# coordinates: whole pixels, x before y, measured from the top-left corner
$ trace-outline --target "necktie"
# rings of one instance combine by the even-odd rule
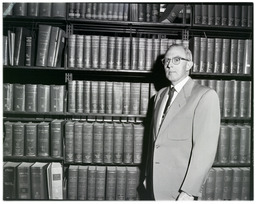
[[[166,104],[163,114],[163,118],[164,118],[169,106],[170,106],[171,101],[175,91],[175,89],[176,88],[173,87],[169,88],[168,97],[169,95],[169,97]]]

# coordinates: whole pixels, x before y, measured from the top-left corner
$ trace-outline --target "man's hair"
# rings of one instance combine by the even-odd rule
[[[192,53],[189,49],[189,48],[185,46],[182,44],[172,44],[172,46],[171,44],[165,54],[173,47],[182,47],[184,50],[186,54],[186,58],[191,61],[193,60]]]

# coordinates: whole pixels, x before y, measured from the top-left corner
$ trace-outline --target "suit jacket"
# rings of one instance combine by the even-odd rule
[[[194,196],[199,196],[202,185],[205,181],[208,173],[214,161],[218,143],[220,124],[220,111],[218,95],[214,90],[198,84],[190,78],[176,97],[169,109],[161,125],[158,126],[160,118],[159,110],[165,106],[163,99],[168,93],[167,87],[160,90],[155,97],[155,101],[153,117],[153,124],[151,125],[152,141],[150,148],[147,170],[147,186],[154,194],[155,200],[175,200],[179,194],[180,189]]]

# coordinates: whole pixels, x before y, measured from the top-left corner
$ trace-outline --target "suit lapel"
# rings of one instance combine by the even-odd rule
[[[168,126],[170,121],[177,115],[182,107],[186,104],[187,98],[188,97],[190,96],[194,83],[192,79],[189,79],[188,81],[181,90],[178,94],[174,101],[173,102],[168,110],[164,119],[161,125],[157,134],[161,134]]]

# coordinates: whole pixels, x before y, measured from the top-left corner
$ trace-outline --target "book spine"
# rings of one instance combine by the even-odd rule
[[[22,38],[23,34],[24,36],[24,28],[22,27],[17,27],[15,31],[15,39],[14,54],[14,65],[18,66],[19,64],[20,66],[20,56],[22,52],[21,48]]]
[[[91,109],[90,103],[91,99],[91,93],[90,95],[91,86],[91,82],[89,81],[84,81],[83,90],[83,104],[84,108],[83,106],[84,113],[90,113]]]
[[[160,4],[152,4],[152,22],[158,22],[159,20],[160,8]]]
[[[232,163],[238,163],[239,159],[239,153],[240,131],[239,127],[235,125],[231,125],[230,128],[230,142],[229,146],[230,144],[229,150],[230,148],[229,157],[229,162]]]
[[[52,27],[50,36],[49,47],[47,63],[48,68],[49,67],[53,67],[54,65],[54,60],[56,53],[58,37],[59,32],[59,28],[57,27]]]
[[[43,122],[42,122],[38,124],[38,156],[42,156],[46,157],[50,156],[50,150],[49,145],[50,147],[50,140],[49,142],[50,136],[49,127],[49,123]]]
[[[124,19],[124,3],[119,3],[118,8],[118,21],[123,21]]]
[[[3,110],[6,111],[12,111],[13,109],[13,100],[14,98],[13,93],[14,95],[13,90],[13,84],[8,83],[4,83],[3,86]]]
[[[96,184],[96,166],[89,166],[88,171],[88,192],[87,190],[88,195],[88,199],[89,201],[91,200],[95,200],[95,196]]]
[[[52,3],[52,10],[51,17],[56,18],[54,17],[65,18],[66,16],[66,4],[65,2],[63,3]]]
[[[117,70],[122,69],[123,55],[123,37],[116,37],[115,51],[115,55],[114,68],[117,69]]]
[[[93,159],[93,127],[93,123],[84,122],[83,124],[82,135],[83,153],[83,157],[82,159],[83,163],[92,163]]]
[[[139,38],[138,51],[138,70],[145,70],[145,62],[146,52],[145,47],[146,49],[145,45],[146,47],[146,39],[144,38]]]
[[[236,39],[231,39],[230,57],[230,73],[232,74],[236,74],[237,72],[237,57],[238,51],[237,53],[238,47],[238,40]]]
[[[104,149],[103,140],[104,137],[103,132],[103,123],[94,123],[93,128],[93,162],[96,163],[103,163],[103,147]]]
[[[212,167],[212,169],[210,169],[207,180],[206,179],[205,188],[206,188],[205,191],[205,200],[213,200],[214,198],[215,182],[215,171]]]
[[[221,5],[217,4],[213,6],[215,6],[215,25],[220,26],[221,24]]]
[[[108,36],[100,36],[100,47],[99,60],[100,58],[99,63],[99,68],[103,69],[107,69],[107,65],[108,59],[107,60],[108,52],[107,54],[108,48]]]
[[[116,200],[125,200],[126,194],[125,196],[126,190],[126,183],[127,175],[127,171],[126,167],[117,167],[117,172],[116,189]]]
[[[239,116],[242,117],[247,117],[248,115],[248,111],[249,109],[247,101],[249,97],[250,83],[246,81],[241,81],[240,94],[240,99],[239,103],[240,105],[240,109]]]
[[[92,55],[91,51],[92,47],[92,36],[88,35],[85,35],[84,38],[84,58],[83,56],[84,60],[84,67],[87,68],[91,68],[92,64],[92,58],[91,60]]]
[[[113,5],[114,7],[113,3],[109,3],[108,6],[107,18],[108,20],[112,20],[113,16]]]
[[[84,36],[82,35],[76,35],[75,44],[75,67],[80,68],[84,67],[83,66],[83,59],[84,53],[83,55],[84,45]]]
[[[152,56],[153,52],[152,48],[153,50],[153,39],[149,38],[146,39],[146,43],[145,52],[146,50],[145,57],[145,70],[151,70],[153,65]]]
[[[233,5],[228,5],[228,26],[235,26],[235,6]]]
[[[50,90],[51,98],[50,96],[51,103],[50,108],[51,106],[51,111],[54,112],[63,112],[64,110],[64,102],[65,92],[64,94],[65,86],[63,85],[50,85]]]
[[[248,39],[246,39],[245,42],[244,50],[243,65],[243,74],[251,74],[251,69],[252,53],[252,40]]]
[[[114,3],[113,6],[112,19],[113,20],[115,21],[118,20],[118,12],[119,4],[118,3]]]
[[[28,112],[36,112],[37,110],[37,85],[35,84],[26,84],[25,87],[25,110]]]
[[[231,117],[238,117],[239,115],[239,101],[240,95],[239,97],[240,91],[240,86],[241,88],[240,81],[232,80],[231,82],[233,89],[232,94],[232,98],[233,100],[231,102]]]
[[[205,38],[200,38],[200,63],[199,72],[206,72],[206,64],[207,64],[206,59],[207,55],[206,57],[207,50],[206,52],[207,46],[207,39]]]
[[[14,95],[13,93],[14,98],[13,96],[14,102],[13,100],[14,104],[14,111],[25,111],[25,85],[19,84],[15,84],[13,85],[13,89]]]
[[[3,156],[12,156],[13,150],[13,145],[14,147],[13,140],[13,124],[9,122],[5,122],[4,125],[5,132],[4,133],[3,151]]]
[[[230,46],[231,42],[230,39],[223,39],[222,56],[222,62],[221,69],[221,73],[229,73],[230,71],[229,72],[230,64]]]
[[[230,132],[230,128],[226,125],[221,125],[220,129],[220,133],[218,145],[218,162],[222,164],[227,164],[229,160],[229,156]]]
[[[113,149],[114,145],[113,140],[114,140],[113,136],[114,128],[112,123],[104,123],[104,131],[103,129],[104,135],[103,139],[104,149],[104,154],[103,152],[104,159],[104,163],[109,163],[109,164],[113,163]]]
[[[215,5],[210,4],[209,6],[208,4],[208,25],[214,25],[215,23]]]
[[[145,22],[145,13],[146,7],[145,6],[147,5],[140,3],[138,5],[138,21],[141,22]]]
[[[27,3],[15,3],[13,8],[13,12],[14,16],[26,16],[27,14]]]
[[[86,3],[86,17],[87,19],[91,19],[92,17],[92,3]]]
[[[92,68],[99,68],[99,57],[100,51],[99,53],[100,45],[100,36],[93,35],[92,38],[92,57],[93,55],[92,60]]]
[[[125,200],[137,200],[137,195],[138,179],[138,168],[136,167],[127,167],[127,174],[126,187]]]
[[[221,72],[221,68],[222,64],[221,65],[222,59],[222,49],[223,39],[219,38],[215,38],[215,47],[214,51],[215,49],[214,58],[214,73],[219,73]]]
[[[133,139],[134,136],[133,131],[133,127],[131,123],[127,123],[126,125],[124,122],[123,126],[124,142],[124,157],[123,162],[127,164],[132,164],[133,162],[133,147],[134,143]]]
[[[83,124],[79,122],[75,122],[74,125],[74,162],[77,163],[82,163],[82,147],[83,143],[82,142],[82,132]]]
[[[98,85],[98,81],[91,81],[91,92],[90,90],[91,97],[90,95],[91,99],[91,103],[90,105],[91,109],[91,113],[97,113],[98,111],[98,89],[99,91]]]
[[[125,70],[130,70],[131,65],[130,64],[131,56],[130,58],[131,48],[131,38],[129,37],[124,37],[123,42],[123,68]]]
[[[77,200],[78,189],[77,185],[78,187],[78,166],[74,165],[70,165],[72,166],[69,166],[68,173],[68,199],[71,200]]]
[[[136,164],[140,164],[142,161],[143,142],[144,128],[145,127],[141,124],[133,124],[134,134],[134,151],[133,151],[134,153],[133,157],[134,161],[132,161]]]
[[[113,93],[113,82],[106,81],[106,87],[105,91],[106,91],[105,99],[106,107],[105,112],[109,114],[111,114],[113,110],[113,103],[112,105],[113,99],[112,101]]]
[[[117,177],[116,167],[114,166],[107,166],[106,185],[106,200],[115,200],[116,196],[115,198],[116,192],[116,179],[117,181],[116,175]]]
[[[51,17],[52,5],[52,3],[40,3],[39,6],[39,16],[42,17]]]
[[[116,114],[120,114],[122,113],[123,103],[123,82],[113,82],[113,113]]]
[[[84,19],[86,14],[86,3],[80,3],[81,10],[80,11],[80,15],[81,13],[80,18]]]
[[[3,36],[3,65],[8,65],[8,37],[7,36]]]
[[[62,125],[63,121],[61,120],[53,120],[50,125],[50,129],[51,133],[50,132],[51,138],[51,156],[54,158],[58,158],[62,157],[63,153],[63,149],[62,148],[63,144],[62,140],[63,136],[63,129]]]
[[[231,198],[231,194],[232,182],[232,178],[233,172],[231,168],[223,168],[224,170],[224,176],[223,183],[224,181],[223,188],[223,200],[230,200]]]
[[[152,10],[152,4],[148,3],[146,5],[146,22],[152,22],[152,12],[151,14]]]
[[[32,185],[32,191],[31,196],[32,194],[32,199],[38,200],[37,199],[43,200],[48,199],[47,191],[46,180],[46,173],[45,168],[40,166],[34,167],[32,165],[31,170],[32,177],[31,175]]]
[[[38,84],[37,89],[38,93],[37,94],[37,111],[40,112],[49,112],[50,110],[50,86],[48,85],[42,85]]]
[[[36,156],[37,154],[37,124],[30,123],[26,123],[28,124],[25,124],[25,139],[24,143],[25,149],[25,156]]]
[[[19,166],[17,169],[17,187],[18,199],[27,199],[25,200],[31,199],[31,180],[30,175],[31,173],[30,166]]]
[[[215,181],[214,196],[214,200],[223,200],[223,188],[224,170],[221,168],[214,168],[215,172]]]
[[[68,39],[68,67],[75,67],[75,61],[76,57],[75,59],[76,53],[75,54],[76,48],[76,35],[70,35]]]
[[[68,162],[74,162],[74,122],[67,122],[65,125],[65,161]]]
[[[26,43],[25,47],[26,45],[25,51],[25,55],[26,57],[25,62],[25,66],[32,66],[32,44],[34,43],[31,36],[27,36],[29,37],[26,37]]]
[[[239,200],[241,199],[242,181],[242,172],[240,168],[233,168],[232,186],[231,191],[231,200]]]
[[[108,52],[107,50],[108,58],[107,56],[108,62],[108,69],[114,69],[115,54],[116,38],[116,37],[109,36],[111,37],[109,37],[108,46]]]
[[[78,192],[77,199],[80,200],[86,200],[87,198],[87,176],[88,166],[79,166],[78,171]]]
[[[129,4],[127,3],[125,3],[124,6],[123,19],[124,21],[128,21],[129,13]],[[251,22],[251,24],[252,24],[252,23]]]
[[[131,114],[139,114],[140,104],[140,94],[141,84],[139,83],[131,83],[131,86],[130,107],[131,108],[130,111]]]
[[[202,14],[202,25],[208,25],[208,5],[204,4],[202,4],[202,12],[201,10]]]
[[[105,200],[105,185],[106,179],[105,181],[106,173],[106,167],[102,166],[97,166],[96,169],[95,187],[95,200]]]
[[[98,92],[98,113],[105,113],[105,104],[106,104],[105,100],[106,90],[105,91],[106,86],[106,82],[104,81],[99,81],[98,84],[99,88],[98,89],[99,94]]]
[[[16,163],[16,165],[12,165],[10,163],[7,163],[8,164],[4,165],[3,174],[3,199],[6,200],[12,200],[17,199],[17,165],[20,163]]]
[[[130,97],[131,93],[129,92],[131,92],[130,87],[131,83],[129,82],[124,82],[123,85],[123,114],[129,114],[130,112]]]
[[[228,26],[228,5],[224,4],[222,5],[221,6],[221,25],[224,26]]]
[[[48,53],[50,41],[50,38],[52,26],[46,25],[39,25],[39,31],[38,38],[37,51],[36,66],[45,66],[47,65]]]
[[[237,55],[237,73],[242,74],[243,72],[243,64],[244,60],[243,62],[244,56],[245,40],[239,39],[238,38],[238,42]]]
[[[103,3],[102,14],[102,18],[103,20],[107,20],[108,16],[107,15],[109,7],[108,9],[108,3]]]
[[[138,68],[138,52],[139,38],[135,37],[132,38],[131,54],[131,70],[137,70]]]
[[[208,38],[207,41],[207,46],[206,61],[206,72],[208,73],[212,73],[214,68],[214,53],[215,39],[213,38]]]
[[[24,147],[25,131],[25,127],[24,123],[23,123],[17,122],[19,123],[14,123],[13,126],[13,156],[24,156]]]
[[[114,163],[119,164],[121,164],[123,161],[123,151],[124,143],[123,145],[124,140],[123,135],[123,127],[121,123],[115,123],[114,126],[114,160],[113,158],[114,162]]]
[[[157,61],[157,59],[160,53],[160,39],[156,38],[155,38],[153,40],[153,62]]]
[[[248,25],[248,6],[246,5],[242,5],[241,18],[241,26],[243,27],[247,27]]]
[[[250,174],[250,168],[241,168],[242,174],[242,179],[241,194],[240,200],[250,200],[250,183],[251,179]]]
[[[248,160],[250,152],[249,150],[250,150],[249,144],[250,146],[250,132],[249,134],[250,128],[249,130],[250,126],[249,128],[245,126],[241,126],[240,129],[240,133],[239,150],[239,163],[248,163],[249,159]]]
[[[232,85],[234,85],[229,81],[225,80],[224,89],[224,95],[223,112],[223,117],[231,117],[231,108],[232,100],[234,99],[232,99],[234,88]]]
[[[240,27],[241,25],[241,5],[235,5],[235,11],[234,15],[235,21],[235,26]]]
[[[75,96],[76,100],[75,98],[76,104],[76,112],[81,113],[83,113],[84,103],[84,94],[83,96],[84,92],[84,81],[76,81],[76,98]]]
[[[149,95],[149,83],[141,83],[140,98],[140,114],[145,115],[146,115],[147,111],[148,111]]]

